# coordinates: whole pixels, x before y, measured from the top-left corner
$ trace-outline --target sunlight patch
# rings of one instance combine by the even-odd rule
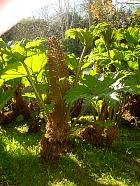
[[[121,179],[120,181],[112,177],[112,175],[108,174],[109,175],[105,174],[102,174],[102,177],[97,179],[97,182],[101,184],[108,185],[108,184],[120,186],[128,186],[128,183],[125,182],[126,180],[122,181]],[[129,181],[129,180],[126,181],[130,182]]]
[[[17,130],[21,133],[27,133],[28,131],[28,126],[25,124],[26,125],[15,127],[16,131]]]
[[[39,152],[39,146],[37,145],[27,145],[27,142],[24,141],[20,142],[20,140],[19,136],[16,136],[14,139],[14,137],[9,136],[7,137],[3,137],[3,140],[2,140],[5,145],[5,150],[10,154],[14,156],[27,155],[37,155]],[[16,138],[17,137],[17,140]]]
[[[67,179],[63,179],[63,180],[59,182],[55,182],[49,185],[52,186],[76,186],[76,184],[72,182],[71,182],[68,180]]]

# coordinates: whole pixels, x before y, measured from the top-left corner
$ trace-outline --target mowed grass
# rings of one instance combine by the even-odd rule
[[[41,163],[40,159],[39,150],[40,152],[39,142],[42,134],[27,134],[27,126],[22,127],[16,127],[0,128],[0,186],[68,186],[106,186],[104,185],[113,186],[140,186],[140,130],[134,128],[130,128],[120,129],[119,134],[115,141],[110,149],[97,149],[88,144],[73,136],[70,138],[69,149],[68,153],[61,156],[59,164],[57,168],[51,168]]]

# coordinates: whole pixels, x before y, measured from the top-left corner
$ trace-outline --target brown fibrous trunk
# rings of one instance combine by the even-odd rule
[[[40,143],[41,145],[41,157],[44,163],[53,165],[57,165],[60,155],[65,151],[66,147],[66,143],[68,135],[69,128],[68,127],[68,121],[69,115],[67,111],[67,108],[64,101],[64,96],[69,87],[67,79],[68,75],[68,68],[66,64],[63,50],[55,37],[51,37],[49,38],[48,39],[48,62],[47,66],[48,74],[49,94],[48,97],[49,101],[53,103],[54,105],[54,109],[52,113],[48,114],[47,115],[48,121],[46,124],[46,128],[45,133],[42,138]]]
[[[46,130],[45,134],[42,138],[40,144],[41,142],[41,157],[44,163],[47,164],[54,165],[54,167],[58,163],[60,155],[64,152],[65,152],[67,142],[68,130],[68,125],[66,123],[60,124],[64,127],[59,127],[54,123],[50,121],[48,121],[48,123],[46,125]],[[58,125],[60,125],[59,123]]]
[[[107,119],[108,111],[108,105],[106,101],[103,101],[103,102],[100,114],[98,120],[99,121],[103,122]]]
[[[81,138],[94,146],[99,148],[100,147],[110,147],[117,134],[118,129],[118,125],[110,126],[98,126],[94,124],[92,125],[91,125],[81,131],[80,132],[79,134],[80,138]]]

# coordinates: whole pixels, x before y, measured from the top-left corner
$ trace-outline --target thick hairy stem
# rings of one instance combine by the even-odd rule
[[[118,109],[119,111],[118,110],[117,120],[116,118],[117,125],[120,123],[122,114],[123,113],[122,109],[124,102],[124,98],[122,94],[122,97],[120,101],[120,104]]]
[[[73,86],[77,84],[76,83],[78,82],[80,76],[81,68],[84,56],[87,48],[85,47],[87,46],[84,46],[81,56],[79,62],[76,73],[76,75]],[[69,104],[67,109],[66,118],[67,123],[70,119],[71,107],[73,105]]]
[[[140,71],[140,57],[137,57],[138,67],[139,73]]]
[[[69,104],[67,109],[66,116],[66,122],[69,122],[70,120],[70,116],[71,108],[71,104]]]
[[[4,61],[3,55],[0,55],[1,58],[3,63],[5,64],[5,59]]]
[[[76,75],[74,83],[74,85],[78,82],[81,70],[82,63],[85,55],[86,49],[87,49],[85,45],[84,47],[81,55],[77,69]]]
[[[52,166],[57,166],[57,164],[59,160],[60,155],[66,150],[67,138],[69,129],[67,124],[65,123],[61,124],[61,128],[59,123],[57,126],[56,123],[52,120],[48,120],[48,123],[46,125],[46,132],[44,136],[42,138],[40,142],[41,144],[41,155],[42,161],[46,164],[48,164]]]
[[[27,76],[28,80],[30,83],[35,93],[39,106],[43,113],[43,116],[46,122],[47,122],[48,118],[47,120],[46,112],[46,108],[44,103],[42,99],[42,96],[41,96],[39,91],[37,89],[36,85],[35,85],[33,80],[28,69],[27,65],[23,62],[22,63],[27,73]]]
[[[69,129],[67,121],[67,116],[69,119],[69,108],[65,106],[64,98],[63,98],[65,94],[68,89],[69,88],[67,79],[68,75],[68,68],[65,61],[64,54],[64,53],[59,43],[55,37],[51,37],[49,38],[48,39],[48,63],[47,65],[48,69],[48,73],[49,95],[49,99],[53,104],[54,102],[54,108],[52,112],[48,116],[48,122],[46,122],[46,128],[45,133],[42,138],[40,142],[41,144],[41,157],[44,163],[51,164],[52,166],[57,164],[60,155],[66,150],[66,146],[67,138],[69,134]]]
[[[113,113],[114,111],[112,107],[109,107],[108,112],[108,117],[109,121],[112,121],[113,117]]]
[[[106,101],[104,100],[102,104],[101,112],[99,116],[98,121],[104,122],[106,119],[106,118],[108,111],[108,105]]]
[[[115,107],[113,110],[113,116],[112,120],[116,122],[118,115],[118,109],[120,108]]]
[[[105,42],[105,47],[107,51],[108,57],[111,58],[109,49],[107,45],[106,44]]]
[[[77,118],[74,120],[73,125],[74,126],[75,126],[79,119],[84,113],[86,110],[88,106],[84,107],[86,108],[83,108]]]

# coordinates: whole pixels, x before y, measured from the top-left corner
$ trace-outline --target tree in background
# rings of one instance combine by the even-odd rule
[[[88,6],[89,20],[89,26],[90,28],[93,23],[93,20],[92,11],[90,10],[91,6],[92,2],[93,4],[92,0],[88,0]]]
[[[65,31],[69,28],[73,28],[77,27],[84,28],[84,27],[89,28],[92,24],[96,24],[100,22],[106,22],[115,26],[115,27],[119,27],[131,25],[139,25],[139,19],[137,14],[133,15],[129,15],[124,9],[120,7],[119,9],[114,5],[111,0],[102,0],[104,1],[99,0],[97,1],[87,0],[79,1],[79,5],[77,0],[69,1],[59,0],[55,5],[51,4],[49,6],[45,6],[41,8],[36,12],[29,18],[22,21],[15,26],[5,34],[4,34],[3,38],[7,41],[14,39],[15,40],[19,40],[23,38],[30,39],[46,37],[53,35],[60,39],[65,38],[64,35]]]
[[[8,41],[11,40],[21,40],[22,38],[29,39],[34,39],[38,37],[41,38],[47,37],[53,35],[60,39],[64,38],[65,31],[69,28],[76,27],[80,27],[82,28],[87,27],[88,23],[87,17],[83,17],[79,12],[79,8],[74,4],[72,5],[69,0],[65,1],[65,2],[61,0],[58,2],[56,10],[53,11],[53,14],[49,14],[49,7],[51,10],[51,7],[46,6],[41,8],[36,12],[34,12],[32,16],[30,18],[22,20],[21,22],[16,25],[6,33],[3,36],[4,40]]]
[[[31,19],[25,19],[21,21],[21,22],[16,25],[6,33],[3,36],[4,40],[8,41],[11,40],[20,40],[24,38],[27,39],[34,39],[38,37],[41,38],[46,36],[48,28],[48,25],[46,21],[42,19],[33,19],[29,18]]]

